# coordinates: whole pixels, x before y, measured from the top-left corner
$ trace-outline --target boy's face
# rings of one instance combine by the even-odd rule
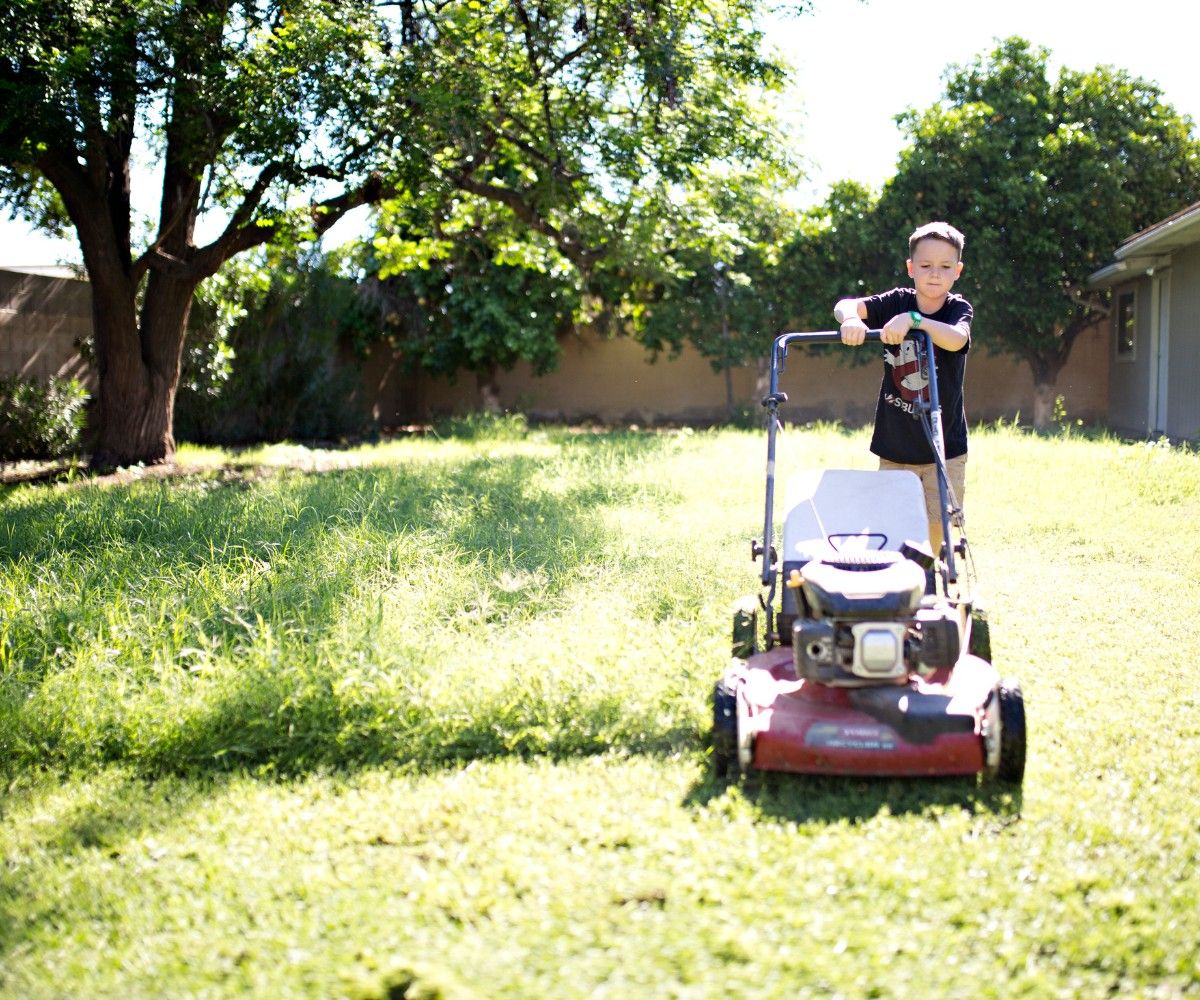
[[[907,262],[908,275],[913,278],[917,293],[931,299],[940,299],[947,295],[962,271],[962,265],[955,247],[946,241],[933,237],[927,237],[920,240],[913,251],[913,255]]]

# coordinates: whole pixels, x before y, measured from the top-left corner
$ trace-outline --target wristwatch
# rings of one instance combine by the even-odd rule
[[[910,318],[913,329],[920,329],[923,317],[917,310],[910,310]]]

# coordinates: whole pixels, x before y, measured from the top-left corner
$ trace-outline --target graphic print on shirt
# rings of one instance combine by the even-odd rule
[[[915,343],[909,339],[900,344],[897,352],[885,351],[885,363],[890,366],[892,382],[900,396],[893,396],[888,400],[892,405],[911,413],[915,401],[927,398],[928,388],[928,378],[922,375]]]

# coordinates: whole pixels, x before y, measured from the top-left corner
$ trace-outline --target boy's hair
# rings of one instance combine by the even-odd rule
[[[935,221],[921,226],[914,231],[909,239],[909,257],[911,258],[918,243],[924,238],[934,238],[952,245],[956,250],[961,260],[965,243],[965,236],[953,226],[945,222]]]

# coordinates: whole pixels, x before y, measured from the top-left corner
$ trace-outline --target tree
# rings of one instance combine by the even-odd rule
[[[783,201],[782,186],[790,178],[783,162],[752,171],[736,172],[723,171],[709,175],[680,204],[680,218],[670,244],[653,258],[658,270],[641,274],[641,294],[632,300],[631,324],[642,342],[653,352],[677,352],[687,343],[696,348],[725,379],[727,417],[736,417],[738,405],[733,392],[732,369],[767,357],[771,340],[784,320],[780,307],[781,295],[774,278],[780,247],[796,225],[795,215]]]
[[[1048,78],[1047,51],[1011,37],[987,56],[947,71],[945,99],[932,107],[900,116],[911,143],[902,153],[896,174],[884,187],[877,210],[877,232],[893,239],[928,219],[946,218],[967,234],[966,267],[958,288],[975,303],[978,340],[1028,363],[1036,386],[1035,424],[1049,420],[1058,376],[1080,334],[1107,312],[1105,297],[1086,291],[1085,278],[1108,260],[1124,238],[1200,197],[1200,146],[1192,134],[1192,121],[1174,112],[1155,85],[1108,66],[1081,73],[1064,69],[1053,82]]]
[[[527,361],[536,374],[545,374],[557,364],[559,340],[572,329],[580,311],[580,280],[577,270],[548,240],[519,226],[505,206],[468,197],[432,217],[409,199],[395,199],[382,206],[379,232],[366,264],[368,276],[361,287],[387,343],[403,358],[409,369],[452,377],[463,371],[475,374],[483,408],[498,410],[497,371],[510,369],[519,361]]]
[[[881,235],[876,217],[878,195],[855,181],[841,181],[833,185],[824,203],[804,212],[795,231],[782,250],[775,283],[787,292],[787,327],[794,330],[832,329],[832,307],[840,299],[850,295],[867,295],[896,281],[902,261],[897,259],[897,248],[903,240],[895,234]],[[839,351],[837,357],[855,364],[865,356],[861,353]]]
[[[504,206],[514,222],[546,239],[584,274],[623,245],[628,223],[698,165],[717,160],[753,161],[770,153],[772,132],[755,111],[757,89],[779,84],[781,68],[760,54],[761,34],[754,23],[758,0],[598,0],[590,5],[574,0],[402,0],[377,4],[363,0],[126,0],[96,5],[77,0],[7,0],[0,9],[6,28],[0,47],[0,176],[11,208],[37,218],[65,217],[77,233],[93,291],[98,391],[97,466],[170,460],[174,450],[172,415],[191,301],[198,286],[235,255],[265,243],[320,236],[348,211],[402,193],[439,203],[466,194]],[[133,157],[147,149],[160,165],[161,193],[152,229],[142,236],[133,214]]]

